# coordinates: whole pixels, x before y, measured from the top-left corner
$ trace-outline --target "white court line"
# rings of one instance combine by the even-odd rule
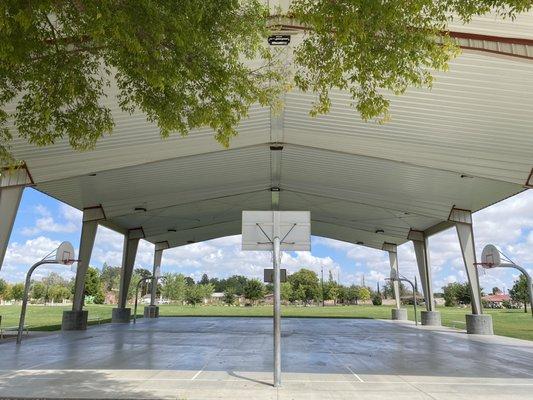
[[[194,380],[204,371],[205,365],[204,368],[203,368],[200,370],[190,379],[191,381]]]
[[[345,367],[360,381],[358,382],[365,383],[363,379],[358,376],[348,365],[345,365]]]

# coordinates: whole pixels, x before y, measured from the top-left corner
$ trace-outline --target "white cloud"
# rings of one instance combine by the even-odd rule
[[[38,238],[28,240],[23,243],[13,242],[8,248],[0,275],[3,278],[11,282],[20,282],[25,280],[26,273],[33,264],[51,253],[59,246],[60,242],[43,236],[36,237]],[[57,272],[64,276],[69,277],[73,276],[69,269],[64,266],[54,265],[44,265],[35,270],[33,277],[39,279],[47,275],[53,271]]]
[[[31,227],[26,227],[21,230],[21,233],[26,236],[31,236],[46,232],[61,233],[72,233],[78,231],[81,225],[81,212],[63,203],[59,204],[59,212],[57,215],[53,215],[49,209],[40,204],[35,207],[35,213],[40,216],[35,222],[35,225]],[[58,216],[61,222],[57,222]]]

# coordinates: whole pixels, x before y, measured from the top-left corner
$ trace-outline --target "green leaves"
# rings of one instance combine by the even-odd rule
[[[389,117],[389,92],[400,96],[410,87],[431,86],[433,81],[432,70],[447,70],[449,61],[459,54],[459,49],[451,39],[444,34],[450,21],[454,19],[468,21],[472,16],[494,11],[504,16],[511,17],[532,7],[532,0],[407,0],[293,0],[290,14],[309,29],[304,41],[295,51],[296,74],[295,79],[296,86],[303,91],[312,91],[318,95],[311,111],[313,115],[328,112],[330,107],[330,91],[336,89],[350,92],[353,104],[364,120],[375,119],[386,121]]]
[[[175,132],[184,135],[197,128],[210,127],[216,140],[226,147],[237,133],[236,128],[254,102],[279,109],[280,92],[290,89],[292,82],[287,82],[291,66],[285,71],[275,52],[267,46],[269,11],[262,0],[141,0],[130,2],[103,0],[97,2],[42,0],[33,1],[5,0],[0,3],[0,164],[13,163],[9,148],[13,133],[36,145],[46,146],[66,137],[73,148],[83,150],[94,148],[100,137],[112,133],[114,122],[108,104],[116,101],[124,111],[140,110],[158,126],[163,138]],[[331,107],[330,92],[338,89],[350,93],[354,107],[365,120],[374,119],[385,121],[389,118],[390,94],[401,95],[411,86],[432,86],[434,70],[446,70],[448,62],[460,51],[455,43],[443,33],[452,19],[468,21],[475,15],[493,11],[510,18],[532,7],[532,0],[293,0],[287,16],[306,28],[304,40],[294,51],[294,84],[297,88],[318,95],[310,114],[327,113]]]
[[[117,99],[121,108],[127,111],[141,110],[149,120],[157,124],[163,138],[175,131],[185,136],[193,129],[208,126],[214,130],[216,140],[228,147],[230,138],[237,134],[236,127],[253,103],[268,105],[275,102],[281,89],[281,75],[269,68],[251,70],[248,60],[263,57],[266,65],[270,60],[270,54],[265,46],[267,10],[260,0],[226,0],[200,1],[147,0],[131,2],[108,0],[96,2],[61,2],[44,0],[28,3],[15,0],[8,0],[0,5],[0,163],[10,162],[9,145],[12,138],[7,126],[13,123],[18,135],[30,142],[43,147],[68,137],[70,145],[79,150],[92,149],[100,137],[112,132],[114,124],[109,105],[110,83],[118,87]]]

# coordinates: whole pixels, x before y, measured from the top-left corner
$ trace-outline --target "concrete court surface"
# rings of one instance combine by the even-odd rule
[[[282,319],[283,385],[280,389],[272,388],[272,320],[268,318],[179,318],[140,319],[136,325],[109,324],[91,327],[85,332],[70,332],[29,339],[18,346],[12,341],[0,343],[0,398],[124,398],[149,399],[160,398],[183,399],[410,399],[533,399],[533,342],[500,337],[474,336],[444,328],[415,327],[412,323],[359,319]]]

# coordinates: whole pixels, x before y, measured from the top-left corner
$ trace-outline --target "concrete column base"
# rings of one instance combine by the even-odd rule
[[[398,309],[394,308],[390,311],[392,311],[392,320],[402,320],[400,321],[408,320],[407,311],[406,309]]]
[[[441,316],[440,312],[436,311],[421,311],[421,323],[422,325],[433,326],[441,326]]]
[[[64,331],[77,330],[86,330],[87,328],[88,314],[88,310],[83,310],[79,311],[63,311],[62,320],[62,328],[60,328]]]
[[[151,305],[149,306],[145,306],[144,309],[144,318],[158,318],[159,316],[159,307],[155,305]]]
[[[493,335],[493,329],[492,316],[487,314],[467,314],[466,319],[467,333],[470,334]]]
[[[129,323],[131,318],[131,309],[129,308],[113,308],[112,311],[112,322],[115,323]]]

